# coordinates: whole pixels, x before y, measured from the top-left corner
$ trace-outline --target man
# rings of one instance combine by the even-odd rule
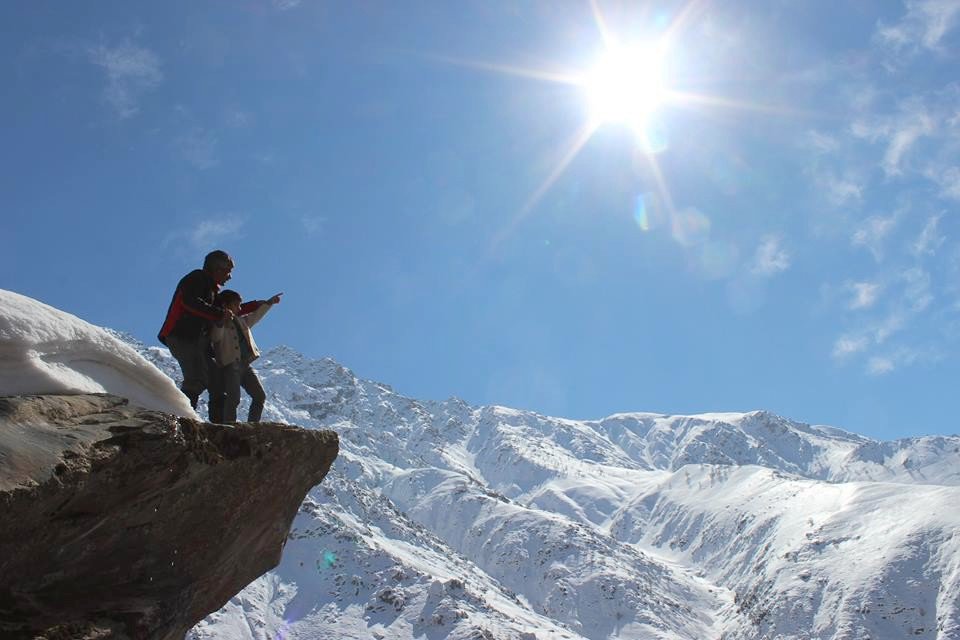
[[[158,336],[159,341],[167,346],[179,363],[183,377],[181,389],[195,410],[202,392],[207,388],[209,400],[209,421],[217,423],[222,422],[223,400],[223,389],[215,374],[216,370],[209,334],[211,323],[218,321],[232,322],[233,314],[214,305],[215,298],[221,286],[230,279],[234,263],[228,254],[221,250],[214,250],[205,257],[203,268],[192,271],[181,279],[177,286],[163,325]]]

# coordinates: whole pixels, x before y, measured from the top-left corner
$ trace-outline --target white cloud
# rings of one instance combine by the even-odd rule
[[[935,363],[943,359],[943,353],[939,350],[911,348],[902,346],[887,353],[869,358],[867,362],[867,372],[872,375],[883,375],[903,367],[913,365],[919,362]]]
[[[890,137],[887,149],[884,155],[883,168],[888,176],[901,175],[902,171],[901,165],[905,156],[920,138],[933,134],[936,128],[933,118],[923,109],[912,111],[896,125]]]
[[[850,132],[856,137],[869,140],[875,142],[889,135],[891,127],[890,123],[875,117],[871,119],[860,118],[853,121],[850,126]]]
[[[925,176],[939,186],[942,196],[960,201],[960,166],[939,167],[931,166],[925,172]]]
[[[905,158],[920,139],[931,136],[937,131],[938,119],[919,98],[911,98],[902,102],[896,115],[883,117],[877,116],[855,120],[849,129],[854,136],[874,142],[881,142],[887,144],[881,165],[887,176],[897,176],[902,174]]]
[[[305,215],[301,217],[301,222],[307,235],[312,236],[316,235],[322,232],[327,220],[325,217],[319,216],[309,216]]]
[[[828,202],[835,207],[844,207],[851,204],[858,204],[863,200],[865,185],[865,181],[852,170],[845,170],[842,176],[822,168],[812,168],[808,172],[818,193],[823,195]]]
[[[272,3],[274,7],[282,11],[293,9],[297,7],[301,4],[302,0],[273,0]]]
[[[835,360],[844,360],[858,354],[870,355],[866,370],[872,374],[885,373],[898,367],[912,364],[921,358],[930,359],[937,357],[934,349],[927,354],[904,344],[911,337],[908,333],[900,340],[901,344],[881,355],[871,353],[888,344],[895,335],[904,334],[912,321],[928,310],[934,300],[930,274],[917,266],[900,271],[887,286],[872,282],[859,282],[849,283],[845,286],[853,295],[847,306],[851,309],[869,309],[875,307],[882,291],[896,285],[903,287],[884,312],[864,322],[863,316],[858,316],[859,328],[838,338],[834,343],[832,355]],[[894,297],[886,294],[885,299]]]
[[[201,127],[194,127],[175,140],[175,145],[184,159],[196,168],[203,170],[209,169],[219,165],[219,159],[217,151],[218,139],[214,132]]]
[[[866,309],[872,307],[877,302],[881,288],[880,283],[862,282],[850,283],[850,288],[853,294],[853,298],[849,304],[849,309]]]
[[[187,234],[190,241],[197,249],[209,250],[221,245],[225,241],[238,237],[245,222],[237,218],[230,217],[218,219],[203,220]]]
[[[834,345],[833,354],[834,358],[839,359],[844,359],[850,356],[863,351],[869,346],[869,339],[863,336],[852,337],[848,336],[843,336],[836,341]]]
[[[254,116],[249,112],[239,108],[231,108],[226,110],[224,117],[224,122],[227,126],[240,129],[249,127],[254,123]]]
[[[895,370],[895,364],[891,359],[883,357],[871,357],[868,362],[867,369],[871,375],[881,375],[889,373]]]
[[[861,201],[863,194],[863,187],[855,181],[845,178],[839,178],[835,176],[827,175],[822,178],[822,186],[829,200],[836,205],[844,205],[851,201]]]
[[[930,255],[934,255],[947,238],[939,233],[939,223],[943,215],[940,214],[929,218],[924,228],[916,241],[911,245],[911,252],[917,256]]]
[[[142,94],[159,86],[163,79],[159,57],[148,49],[136,45],[127,40],[115,47],[108,47],[102,44],[88,50],[90,61],[103,68],[107,76],[107,85],[104,91],[104,98],[122,119],[131,117],[139,111],[139,100]]]
[[[893,311],[873,327],[872,331],[874,342],[879,345],[887,341],[891,336],[900,331],[906,326],[906,317],[901,311]]]
[[[929,273],[918,267],[913,267],[902,272],[901,277],[905,284],[904,296],[903,301],[909,311],[915,313],[919,313],[927,309],[933,301],[934,297],[932,293],[931,277]]]
[[[895,51],[912,53],[921,47],[930,50],[937,50],[945,36],[956,24],[960,15],[960,3],[955,0],[906,0],[907,13],[898,23],[888,26],[879,26],[877,34],[880,41]]]
[[[807,140],[810,147],[819,153],[824,154],[830,153],[838,149],[839,143],[836,137],[829,134],[827,134],[814,130],[808,131]]]
[[[763,238],[760,245],[757,249],[752,270],[753,273],[764,276],[771,276],[784,271],[790,267],[790,256],[788,252],[782,248],[780,238],[775,236],[768,236]]]
[[[873,216],[867,219],[861,227],[855,231],[852,237],[852,244],[855,246],[862,246],[866,248],[873,254],[875,259],[879,262],[883,257],[883,244],[886,238],[894,228],[897,222],[897,215],[892,215],[887,217]]]

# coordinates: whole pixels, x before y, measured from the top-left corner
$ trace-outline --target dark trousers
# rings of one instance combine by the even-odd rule
[[[171,353],[179,363],[183,377],[181,389],[188,398],[193,408],[197,408],[199,398],[203,391],[207,389],[209,398],[208,413],[210,422],[223,423],[222,409],[223,405],[223,387],[221,378],[217,373],[217,366],[213,358],[211,345],[208,337],[204,336],[194,339],[185,339],[175,336],[167,336],[166,343]]]
[[[240,402],[240,393],[241,387],[249,394],[251,401],[247,421],[254,423],[260,421],[265,401],[265,391],[255,371],[250,366],[236,362],[219,368],[219,373],[222,378],[224,393],[223,422],[236,422],[237,414],[237,408]]]

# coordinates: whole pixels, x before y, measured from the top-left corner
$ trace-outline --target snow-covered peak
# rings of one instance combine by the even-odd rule
[[[617,414],[598,420],[569,420],[498,406],[472,406],[458,399],[422,401],[403,396],[385,384],[361,378],[332,359],[313,360],[285,347],[268,350],[256,364],[269,396],[264,417],[314,428],[332,428],[340,434],[341,454],[324,484],[304,503],[280,564],[193,630],[192,638],[340,637],[408,639],[415,638],[654,638],[676,640],[776,638],[780,640],[926,637],[936,640],[960,637],[960,565],[956,564],[959,520],[952,507],[960,497],[960,437],[946,436],[879,442],[835,428],[801,423],[764,411],[677,416],[638,412]],[[163,370],[177,376],[177,367],[163,348],[137,347]]]
[[[763,410],[744,412],[717,412],[689,415],[668,415],[646,412],[618,413],[599,420],[570,420],[497,405],[473,406],[457,398],[441,401],[422,401],[405,397],[386,384],[361,378],[331,358],[309,359],[287,346],[267,350],[256,364],[268,391],[267,416],[296,423],[348,431],[355,445],[395,463],[430,460],[441,467],[462,469],[469,459],[471,471],[477,478],[489,476],[492,488],[510,495],[531,491],[539,481],[548,481],[563,469],[593,465],[634,469],[674,471],[688,464],[757,465],[808,478],[828,481],[879,480],[898,482],[960,484],[960,437],[911,438],[885,444],[838,428],[794,421]],[[498,481],[509,464],[516,464],[509,482]],[[521,470],[529,471],[528,481],[517,483]],[[357,428],[369,424],[383,425],[383,430]]]

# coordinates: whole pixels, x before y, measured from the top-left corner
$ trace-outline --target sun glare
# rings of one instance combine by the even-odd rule
[[[606,19],[599,7],[600,0],[589,0],[602,49],[591,65],[587,62],[575,69],[530,67],[502,62],[491,62],[443,57],[438,59],[447,63],[539,81],[567,85],[581,94],[587,108],[586,117],[565,143],[556,145],[556,160],[545,177],[494,241],[493,246],[499,245],[540,202],[597,132],[606,125],[615,125],[632,133],[636,160],[643,161],[652,179],[651,193],[638,200],[634,218],[644,232],[652,227],[651,219],[671,220],[677,242],[690,242],[704,227],[700,218],[676,210],[666,177],[657,157],[670,147],[670,111],[678,107],[686,109],[730,109],[780,115],[801,114],[781,107],[689,91],[691,63],[690,51],[684,52],[680,35],[710,4],[705,0],[681,0],[678,12],[654,14],[645,29],[638,30],[639,23],[627,20],[627,31],[620,31]]]
[[[626,125],[641,133],[645,131],[651,117],[662,103],[665,95],[663,80],[663,48],[653,43],[626,46],[613,46],[607,49],[583,80],[583,87],[589,102],[591,119],[594,125],[613,124]]]

